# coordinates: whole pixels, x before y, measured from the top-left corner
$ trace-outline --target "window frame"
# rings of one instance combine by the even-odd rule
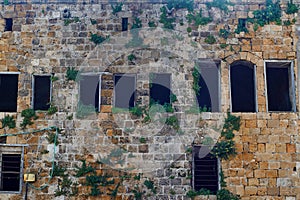
[[[237,60],[237,62],[240,61],[245,61],[250,63],[253,64],[253,70],[254,70],[253,74],[254,92],[255,108],[254,112],[241,112],[244,113],[257,113],[258,111],[258,102],[257,85],[257,75],[256,70],[257,72],[257,66],[253,63],[249,62],[251,61],[243,60]],[[234,112],[232,110],[233,105],[232,101],[232,97],[231,82],[231,68],[232,64],[230,64],[228,70],[228,76],[229,90],[230,106],[230,112]],[[236,62],[235,60],[233,63]],[[239,110],[237,113],[240,112]]]
[[[296,92],[295,81],[294,74],[295,76],[294,67],[294,61],[292,60],[264,60],[264,78],[265,88],[266,106],[266,111],[269,112],[296,112]],[[290,64],[288,68],[289,80],[289,89],[292,91],[289,91],[290,98],[292,106],[290,107],[292,107],[291,111],[269,111],[268,105],[268,101],[267,76],[267,63],[288,63]]]
[[[115,88],[116,90],[115,83],[115,76],[121,75],[124,76],[133,77],[134,79],[134,107],[136,106],[137,88],[137,75],[133,73],[114,73],[113,76],[114,87],[113,92],[113,106],[116,107],[116,92]],[[126,108],[124,109],[128,109],[130,108]]]
[[[55,75],[51,74],[33,74],[32,77],[32,97],[31,106],[32,104],[31,108],[34,109],[34,96],[35,86],[34,88],[35,84],[35,76],[50,76],[50,101],[49,103],[53,102],[52,101],[52,92],[53,88],[52,86],[53,84],[52,77]],[[44,111],[48,111],[46,110],[37,110],[42,112]]]
[[[195,185],[195,160],[194,158],[195,148],[199,148],[199,149],[203,146],[207,146],[205,145],[193,145],[192,148],[192,169],[191,171],[192,175],[192,179],[191,181],[192,187],[195,191],[196,190]],[[220,158],[216,158],[217,162],[217,168],[218,176],[217,174],[218,179],[218,183],[217,187],[218,187],[217,191],[221,189],[221,179],[220,175],[221,171],[221,163]]]
[[[212,113],[220,113],[222,109],[222,97],[221,80],[221,60],[213,60],[199,59],[197,62],[198,65],[201,65],[201,63],[208,64],[206,65],[211,65],[213,63],[216,67],[218,72],[217,74],[218,78],[217,76],[218,83],[217,81],[218,91],[218,105],[217,107],[218,111],[209,111]],[[200,73],[201,75],[201,66],[199,66]],[[208,66],[210,67],[205,67],[203,68],[208,68],[213,66]],[[197,96],[196,94],[196,98],[197,100]],[[198,102],[198,100],[196,101]],[[198,103],[196,104],[198,105]],[[201,89],[200,90],[201,92]]]
[[[104,72],[102,73],[94,73],[90,72],[88,73],[80,73],[80,77],[87,76],[98,76],[99,84],[99,92],[98,90],[99,94],[98,106],[98,110],[95,111],[97,112],[101,112],[101,91],[102,75],[104,74],[108,74]],[[78,103],[79,103],[81,99],[80,94],[80,89],[81,85],[80,82],[81,78],[79,79],[78,94]]]
[[[16,105],[17,103],[16,110],[16,111],[11,112],[7,111],[0,111],[0,113],[3,112],[2,113],[6,112],[4,113],[14,113],[18,112],[18,105],[19,91],[19,75],[22,73],[18,72],[12,72],[8,71],[6,72],[0,71],[0,75],[4,74],[13,75],[18,75],[18,79],[17,86],[18,84],[17,95],[17,100]]]
[[[24,147],[26,147],[29,145],[25,144],[26,145],[20,144],[0,144],[0,182],[1,185],[2,175],[2,154],[19,154],[21,155],[20,170],[20,177],[19,190],[17,191],[4,191],[0,190],[0,194],[20,194],[22,191],[23,186],[24,162]]]

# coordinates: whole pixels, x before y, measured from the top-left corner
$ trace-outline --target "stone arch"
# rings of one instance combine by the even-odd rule
[[[236,52],[238,53],[229,56],[224,59],[228,65],[229,65],[236,61],[241,60],[249,61],[250,62],[257,66],[261,66],[263,62],[262,63],[263,59],[262,56],[257,55],[251,52]]]

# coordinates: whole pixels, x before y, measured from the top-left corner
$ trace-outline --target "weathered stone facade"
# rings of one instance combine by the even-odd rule
[[[95,2],[21,2],[0,6],[0,72],[19,72],[17,113],[0,113],[0,119],[9,114],[17,120],[17,126],[13,129],[0,129],[1,134],[38,130],[55,126],[60,129],[57,148],[46,139],[55,131],[49,130],[7,137],[6,144],[29,144],[25,147],[23,173],[35,173],[37,179],[32,185],[38,188],[46,184],[48,186],[40,190],[29,186],[27,199],[113,199],[112,194],[119,182],[116,199],[135,199],[135,192],[142,191],[144,199],[188,199],[186,193],[192,188],[191,181],[192,156],[188,149],[194,144],[199,144],[205,135],[218,138],[227,112],[231,107],[229,72],[229,66],[236,61],[247,60],[256,66],[256,80],[257,112],[249,113],[233,113],[241,118],[241,126],[234,139],[236,143],[237,155],[221,163],[228,189],[233,193],[240,195],[243,200],[265,199],[292,200],[300,199],[300,138],[298,132],[299,116],[298,112],[267,112],[265,60],[287,60],[293,62],[296,110],[299,111],[298,71],[297,48],[298,39],[295,24],[287,25],[277,25],[273,22],[255,30],[252,23],[247,23],[249,32],[233,33],[238,26],[238,19],[252,18],[254,10],[265,8],[265,1],[232,0],[227,12],[214,7],[207,9],[206,0],[197,0],[193,9],[202,11],[204,16],[212,15],[214,21],[199,27],[189,25],[186,18],[187,9],[179,9],[172,13],[176,17],[175,30],[169,31],[163,30],[159,19],[164,2],[125,2],[120,12],[113,14],[111,3],[99,1]],[[174,113],[164,113],[165,117],[175,115],[179,119],[180,131],[161,122],[142,123],[146,115],[140,117],[132,116],[129,112],[113,113],[114,93],[113,74],[118,73],[136,74],[136,102],[143,106],[150,105],[149,90],[150,86],[149,73],[171,73],[171,87],[178,100],[173,103]],[[192,74],[195,61],[203,59],[220,62],[220,112],[204,112],[197,115],[185,112],[195,103],[195,94],[192,88],[193,82]],[[77,117],[79,83],[75,81],[67,81],[66,74],[68,67],[74,67],[84,73],[98,74],[101,79],[101,104],[99,113],[82,118]],[[46,111],[37,111],[38,119],[24,131],[20,127],[23,118],[20,113],[25,109],[32,107],[32,75],[51,74],[59,79],[52,83],[52,104],[58,107],[58,112],[50,116]],[[82,165],[82,160],[96,169],[96,173],[110,175],[109,180],[114,179],[116,183],[106,186],[98,186],[103,194],[96,196],[90,196],[92,187],[84,185],[86,175],[76,177],[76,167]],[[65,195],[55,197],[57,188],[63,180],[63,176],[57,176],[50,180],[53,155],[58,165],[67,169],[66,173],[72,182],[72,188],[78,183],[78,193],[72,197],[69,190]],[[122,32],[122,18],[128,18],[129,30],[136,16],[141,19],[143,27],[138,33],[143,42],[135,46],[128,45],[135,35],[130,31]],[[22,199],[25,194],[25,183],[19,194],[0,193],[0,199]],[[109,39],[99,45],[94,44],[90,39],[94,33],[104,36],[110,35]],[[227,27],[232,33],[226,40],[218,35],[219,30]],[[12,31],[4,31],[6,18],[13,18]],[[148,179],[154,181],[156,193],[142,184]],[[288,15],[282,11],[282,22],[297,18],[297,14]],[[217,42],[208,45],[204,39],[213,34]],[[152,21],[159,26],[153,29],[148,27],[148,21]],[[112,156],[112,150],[122,150],[119,156]],[[96,161],[110,157],[111,160],[105,164]],[[281,1],[281,6],[284,11],[288,1]],[[127,59],[132,53],[135,57],[134,62]],[[192,26],[192,32],[187,32],[188,26]],[[139,173],[143,173],[140,178],[135,178]],[[221,44],[228,44],[222,49]]]

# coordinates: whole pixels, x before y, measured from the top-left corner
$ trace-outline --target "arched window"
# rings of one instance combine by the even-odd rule
[[[231,96],[231,104],[232,112],[256,112],[257,108],[256,103],[256,89],[255,78],[256,80],[255,73],[255,65],[247,61],[236,61],[230,65],[230,74]]]

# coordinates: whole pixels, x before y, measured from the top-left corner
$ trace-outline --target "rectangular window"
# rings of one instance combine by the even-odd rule
[[[7,138],[6,136],[2,136],[1,138],[0,136],[0,144],[6,144]]]
[[[197,102],[200,108],[205,108],[209,111],[214,112],[219,112],[220,110],[220,80],[219,63],[208,61],[200,61],[198,64],[199,67],[194,69],[199,71],[200,76],[198,84],[200,89],[198,94],[196,94],[197,100]]]
[[[0,112],[16,112],[17,110],[18,87],[18,73],[0,73]]]
[[[33,83],[33,106],[34,110],[48,110],[50,106],[51,98],[51,76],[49,75],[45,76],[34,76]]]
[[[131,74],[115,74],[114,77],[114,106],[120,108],[129,108],[134,107],[135,103],[136,80],[136,79],[135,75]]]
[[[194,190],[198,191],[201,189],[206,189],[210,190],[214,194],[218,191],[219,187],[219,162],[217,158],[211,154],[209,153],[211,149],[207,146],[194,146],[193,149],[193,185]]]
[[[170,97],[171,93],[170,89],[171,85],[171,74],[167,74],[151,73],[150,76],[150,102],[154,103],[154,102],[162,105],[170,103]]]
[[[268,111],[296,111],[295,104],[294,81],[293,76],[294,78],[293,71],[293,63],[289,61],[266,61],[265,64],[266,69],[265,70],[266,77],[267,97],[267,103]]]
[[[22,157],[24,150],[22,146],[7,146],[4,144],[0,146],[0,194],[1,192],[12,193],[19,193],[21,192],[22,184],[22,172],[23,166]]]
[[[80,98],[79,103],[80,103],[87,106],[93,106],[95,109],[95,111],[100,111],[100,98],[99,96],[101,87],[99,87],[100,83],[100,76],[98,75],[81,75],[80,78],[80,89],[79,94]]]
[[[122,18],[122,31],[127,31],[128,29],[128,18]]]
[[[13,19],[11,18],[5,18],[5,27],[4,31],[12,31],[13,23]]]

